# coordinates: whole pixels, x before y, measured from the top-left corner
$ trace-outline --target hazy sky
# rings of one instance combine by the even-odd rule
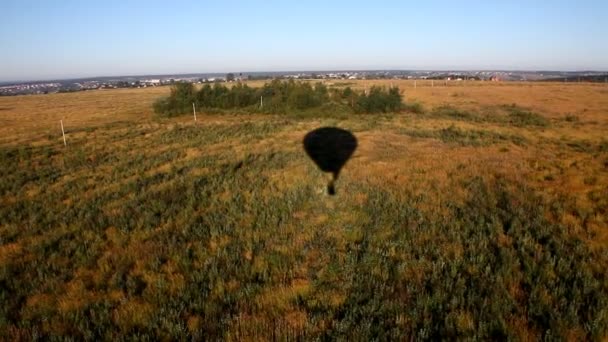
[[[328,0],[272,1],[128,1],[86,0],[62,1],[0,0],[0,81],[94,76],[178,73],[342,69],[499,69],[608,70],[608,1],[567,0],[401,1],[332,1]]]

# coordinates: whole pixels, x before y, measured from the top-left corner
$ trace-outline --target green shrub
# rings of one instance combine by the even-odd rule
[[[170,97],[157,100],[153,105],[153,109],[157,114],[168,117],[180,115],[192,111],[192,105],[195,101],[195,91],[194,86],[190,83],[178,82],[171,87]]]
[[[387,89],[383,87],[372,86],[367,94],[362,94],[357,97],[354,107],[354,110],[359,113],[379,113],[396,112],[402,110],[402,97],[398,87],[392,87]]]
[[[169,97],[157,100],[153,105],[154,111],[158,114],[169,117],[189,113],[192,109],[192,103],[196,104],[197,108],[213,111],[225,109],[233,110],[238,109],[243,109],[247,112],[282,113],[314,109],[332,103],[340,106],[345,105],[358,113],[398,112],[402,107],[400,90],[396,87],[388,89],[374,86],[369,93],[357,92],[348,87],[341,91],[337,89],[332,89],[332,95],[325,85],[319,82],[314,85],[304,82],[274,80],[260,88],[252,88],[240,82],[230,88],[216,82],[213,87],[207,84],[196,93],[192,84],[184,83],[178,83],[173,86]],[[415,111],[422,111],[421,105],[413,104],[410,108]]]

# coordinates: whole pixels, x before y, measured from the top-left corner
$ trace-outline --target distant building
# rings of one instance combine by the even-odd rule
[[[496,75],[492,75],[489,79],[489,81],[496,82],[498,82],[502,80]]]
[[[140,83],[141,84],[145,86],[154,86],[161,85],[161,80],[159,79],[148,79],[146,80],[141,80]]]

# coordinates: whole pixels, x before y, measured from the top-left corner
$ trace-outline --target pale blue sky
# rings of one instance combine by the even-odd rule
[[[497,69],[608,70],[608,1],[515,0],[455,1],[315,1],[235,1],[227,0],[205,1],[172,1],[0,0],[0,81],[117,75],[184,73],[346,69]]]

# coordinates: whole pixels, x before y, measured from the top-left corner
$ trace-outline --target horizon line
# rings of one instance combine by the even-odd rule
[[[204,72],[187,72],[165,73],[133,74],[113,74],[90,76],[68,76],[61,78],[38,78],[15,80],[0,80],[2,84],[10,83],[31,82],[65,81],[89,79],[120,77],[134,77],[167,76],[202,75],[237,73],[246,74],[257,74],[270,73],[274,74],[300,72],[306,72],[310,73],[321,72],[369,72],[390,71],[413,72],[537,72],[535,73],[546,72],[581,73],[585,72],[602,73],[608,73],[608,69],[522,69],[496,68],[498,69],[486,68],[474,69],[456,68],[452,69],[446,68],[431,69],[403,68],[390,68],[364,69],[354,68],[350,69],[292,69],[272,71],[273,70],[257,71],[226,71]]]

